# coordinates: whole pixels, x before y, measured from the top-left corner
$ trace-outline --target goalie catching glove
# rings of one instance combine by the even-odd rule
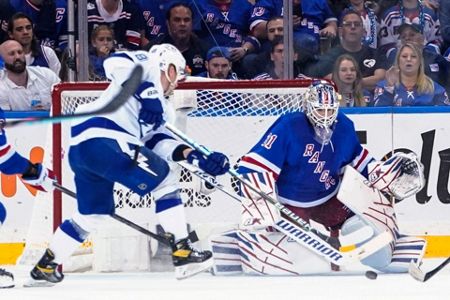
[[[187,155],[186,159],[189,163],[194,165],[198,167],[212,176],[216,176],[225,174],[228,170],[230,166],[227,156],[221,153],[217,152],[213,152],[206,157],[199,151],[193,150]]]
[[[41,191],[49,192],[54,190],[54,186],[53,184],[56,180],[55,174],[50,170],[45,168],[40,164],[30,164],[29,168],[22,176],[22,180],[26,183]]]
[[[423,172],[423,167],[418,158],[414,153],[409,153],[407,154],[399,152],[394,154],[391,158],[383,162],[379,161],[368,164],[369,172],[368,176],[369,186],[376,188],[381,191],[393,196],[397,199],[401,200],[415,194],[423,188],[425,182]]]

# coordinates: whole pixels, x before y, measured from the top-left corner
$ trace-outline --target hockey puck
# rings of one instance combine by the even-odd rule
[[[376,280],[378,275],[376,272],[372,271],[368,270],[370,271],[366,271],[365,273],[365,275],[368,279],[375,280]]]

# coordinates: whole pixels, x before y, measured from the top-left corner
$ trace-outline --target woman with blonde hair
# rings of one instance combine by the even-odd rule
[[[422,106],[445,105],[450,105],[450,101],[444,88],[429,77],[424,72],[424,62],[421,50],[415,43],[406,42],[400,46],[395,59],[394,65],[386,72],[385,79],[377,83],[374,96],[375,106]]]
[[[333,69],[332,75],[332,79],[335,83],[339,92],[342,96],[339,101],[341,107],[347,107],[366,106],[365,98],[363,93],[362,82],[362,75],[357,62],[352,56],[347,54],[343,54],[337,58],[336,62]]]

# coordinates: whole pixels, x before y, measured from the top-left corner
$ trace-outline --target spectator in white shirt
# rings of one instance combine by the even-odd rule
[[[11,17],[8,24],[8,34],[10,38],[19,42],[23,47],[25,54],[26,64],[30,66],[38,66],[47,67],[57,74],[59,74],[61,68],[61,64],[58,57],[53,49],[47,46],[41,45],[35,37],[34,34],[34,25],[30,17],[23,13],[19,12]]]
[[[0,45],[0,53],[4,61],[4,71],[0,79],[0,107],[4,110],[49,110],[51,105],[51,92],[52,86],[60,81],[59,77],[49,68],[34,66],[26,66],[25,56],[23,48],[21,44],[14,40],[8,40]]]

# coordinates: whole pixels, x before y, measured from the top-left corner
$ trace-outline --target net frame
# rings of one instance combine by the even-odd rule
[[[291,111],[299,110],[301,106],[301,98],[296,99],[299,102],[291,106],[285,104],[286,98],[290,95],[299,95],[311,84],[312,80],[305,79],[297,80],[276,80],[254,81],[247,80],[237,81],[193,81],[189,81],[180,83],[175,93],[188,94],[192,95],[192,91],[195,91],[196,97],[200,98],[199,94],[203,91],[211,91],[214,93],[245,93],[250,93],[246,100],[254,101],[257,97],[252,95],[262,94],[287,95],[286,97],[278,96],[282,101],[270,106],[264,106],[264,103],[270,97],[264,96],[258,103],[263,105],[261,109],[257,107],[254,109],[229,109],[221,110],[220,113],[215,112],[214,108],[208,108],[199,113],[200,109],[192,109],[188,104],[186,109],[182,106],[187,103],[181,103],[180,109],[185,110],[186,116],[185,121],[189,126],[191,118],[214,117],[226,117],[235,116],[237,112],[241,117],[248,118],[262,116],[276,116]],[[89,98],[99,91],[106,89],[109,83],[105,82],[79,82],[75,83],[61,83],[54,86],[52,97],[53,99],[53,115],[65,114],[64,101],[64,95],[74,93],[79,98]],[[62,183],[64,179],[64,173],[62,167],[63,146],[62,143],[62,128],[61,124],[54,124],[52,131],[53,138],[52,147],[53,169]],[[53,231],[61,224],[63,217],[62,209],[63,197],[60,191],[55,190],[53,193]],[[255,138],[259,139],[263,131],[255,133]],[[197,106],[199,101],[197,98]]]

